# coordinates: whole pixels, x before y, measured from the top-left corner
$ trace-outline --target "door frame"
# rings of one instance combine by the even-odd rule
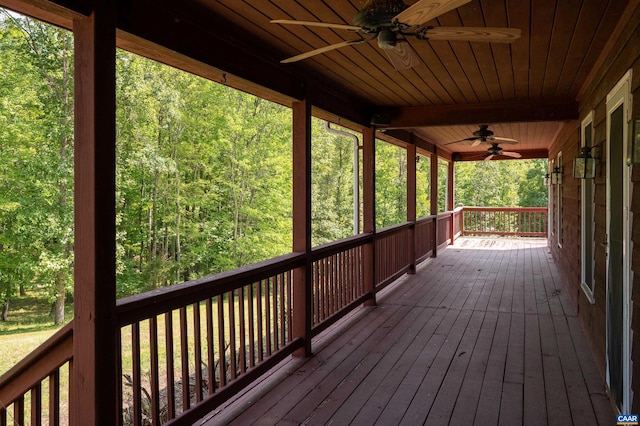
[[[622,368],[623,392],[621,409],[623,413],[630,412],[631,404],[631,319],[630,311],[631,306],[630,276],[631,272],[630,261],[630,246],[631,232],[629,216],[630,208],[630,167],[627,159],[629,139],[629,126],[631,115],[631,84],[632,70],[628,70],[606,97],[606,151],[607,155],[606,192],[606,243],[607,251],[605,276],[607,293],[607,312],[606,316],[607,324],[607,334],[609,329],[609,277],[610,261],[608,253],[611,242],[610,228],[611,216],[611,171],[613,166],[623,167],[623,240],[622,244],[623,272],[623,363]],[[611,125],[610,114],[621,105],[623,105],[623,153],[622,164],[613,165],[611,159],[611,152],[610,133]],[[607,385],[610,385],[609,360],[609,340],[608,335],[606,341],[606,375]]]
[[[595,288],[594,277],[594,213],[594,179],[584,179],[580,181],[581,185],[580,191],[581,205],[581,288],[590,303],[595,304],[594,292]],[[590,111],[581,122],[581,147],[594,147],[594,111]],[[589,139],[589,143],[587,145],[587,139]]]

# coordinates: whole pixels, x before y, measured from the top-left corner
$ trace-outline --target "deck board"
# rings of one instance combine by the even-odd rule
[[[458,424],[593,425],[614,423],[614,414],[604,392],[604,384],[547,247],[540,240],[463,238],[417,268],[416,275],[404,276],[378,295],[378,306],[361,308],[314,340],[314,356],[305,360],[292,358],[284,363],[268,378],[208,416],[202,423],[208,425],[231,424],[237,425],[306,424],[359,425],[363,424],[450,425]]]

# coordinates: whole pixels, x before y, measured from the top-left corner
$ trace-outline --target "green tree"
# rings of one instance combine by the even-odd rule
[[[518,192],[520,201],[519,205],[523,207],[543,207],[547,206],[548,200],[548,193],[547,189],[544,185],[544,177],[547,171],[547,159],[538,159],[530,161],[531,167],[526,171],[525,178],[519,181]]]
[[[63,323],[65,294],[72,286],[73,206],[72,194],[73,176],[73,42],[70,32],[1,11],[0,38],[3,68],[1,85],[3,98],[0,104],[0,121],[7,123],[0,142],[4,165],[3,200],[4,222],[10,223],[3,233],[3,256],[7,255],[2,274],[5,299],[32,280],[46,289],[53,304],[54,322]],[[15,253],[12,260],[9,253]]]
[[[375,176],[376,182],[376,223],[377,229],[395,224],[405,222],[407,218],[406,214],[407,178],[406,150],[380,140],[376,140],[375,150],[376,166]]]
[[[353,140],[349,137],[330,134],[324,128],[324,122],[314,118],[312,122],[312,237],[313,245],[319,245],[334,241],[353,235],[354,227],[353,213],[354,205],[353,162]],[[347,129],[338,129],[345,132]]]

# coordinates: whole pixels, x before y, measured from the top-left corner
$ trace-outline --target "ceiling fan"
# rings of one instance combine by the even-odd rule
[[[521,29],[478,27],[438,27],[422,26],[427,22],[447,12],[470,2],[472,0],[420,0],[409,7],[403,0],[369,0],[353,19],[354,25],[336,24],[320,22],[279,19],[270,21],[276,24],[312,26],[351,31],[362,34],[366,37],[330,45],[285,59],[281,63],[291,63],[333,50],[370,41],[377,38],[378,46],[384,50],[393,66],[398,70],[410,68],[422,62],[417,54],[408,42],[407,37],[412,36],[419,40],[449,40],[499,42],[508,43],[520,38]]]
[[[505,151],[500,147],[498,143],[492,143],[492,146],[488,149],[486,154],[484,156],[484,161],[490,161],[493,157],[498,156],[504,156],[514,158],[521,158],[521,154],[516,152]]]
[[[479,130],[476,131],[472,134],[475,136],[451,142],[446,143],[446,145],[467,141],[473,141],[472,146],[476,146],[484,142],[492,143],[494,145],[498,145],[492,141],[499,141],[502,143],[513,144],[517,143],[517,140],[509,138],[494,136],[494,132],[488,129],[488,125],[484,124],[479,126]]]

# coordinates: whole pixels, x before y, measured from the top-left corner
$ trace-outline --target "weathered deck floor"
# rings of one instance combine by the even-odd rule
[[[408,425],[427,424],[432,425],[520,425],[582,425],[615,424],[614,413],[605,395],[605,387],[544,240],[473,239],[462,238],[419,268],[415,275],[404,277],[379,295],[377,307],[365,307],[356,311],[348,320],[320,336],[315,344],[315,355],[308,359],[293,359],[283,363],[279,369],[233,403],[210,415],[205,425],[230,423],[241,425],[301,424]]]

